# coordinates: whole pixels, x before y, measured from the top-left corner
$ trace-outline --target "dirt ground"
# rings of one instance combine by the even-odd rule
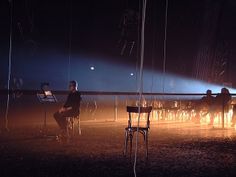
[[[104,122],[86,121],[81,123],[82,129],[82,135],[76,137],[75,140],[68,143],[58,143],[52,135],[55,135],[57,128],[55,124],[48,125],[47,137],[42,136],[39,132],[40,128],[38,125],[12,128],[8,133],[4,132],[0,133],[0,177],[74,177],[124,177],[133,176],[133,156],[130,161],[129,157],[124,157],[122,153],[124,138],[124,129],[127,122]],[[137,172],[137,176],[155,177],[236,177],[236,131],[233,129],[216,129],[205,126],[201,126],[190,123],[173,123],[169,124],[165,123],[151,124],[149,143],[149,161],[145,160],[142,136],[139,137],[140,142],[138,151]]]

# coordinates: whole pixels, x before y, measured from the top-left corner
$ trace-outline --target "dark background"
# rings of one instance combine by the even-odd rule
[[[131,55],[121,55],[118,42],[121,38],[122,17],[126,9],[132,9],[138,11],[140,0],[116,0],[112,1],[106,0],[96,1],[90,0],[84,1],[66,0],[62,1],[20,0],[13,2],[13,41],[12,64],[12,78],[22,78],[24,82],[23,88],[35,89],[40,86],[40,82],[48,81],[54,88],[65,89],[68,79],[77,79],[84,90],[135,90],[136,84],[136,78],[130,78],[131,71],[137,75],[138,60],[137,55],[138,38],[134,39],[135,47]],[[235,69],[236,27],[235,23],[236,11],[236,2],[232,0],[169,0],[168,15],[166,71],[172,74],[219,84],[228,83],[236,84],[234,79]],[[163,49],[165,14],[165,0],[148,0],[145,33],[145,71],[163,72]],[[9,1],[4,0],[1,4],[0,49],[1,88],[5,88],[7,80],[7,64],[8,60],[10,19]],[[224,70],[224,76],[218,80],[219,77],[212,77],[212,73],[221,69]],[[219,61],[226,60],[226,67],[220,68],[214,65]],[[121,88],[113,82],[124,82],[125,86]],[[91,73],[90,66],[95,66],[96,74]],[[69,68],[68,62],[69,54],[71,58],[71,64]],[[68,78],[68,71],[71,76]],[[113,85],[107,89],[108,85]]]

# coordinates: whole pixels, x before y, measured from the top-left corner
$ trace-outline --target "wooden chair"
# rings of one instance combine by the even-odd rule
[[[80,135],[81,135],[82,131],[81,133],[80,120],[79,116],[75,116],[73,117],[67,117],[66,120],[67,121],[66,132],[67,136],[69,139],[74,137],[77,133]]]
[[[127,106],[127,111],[129,114],[128,125],[129,126],[125,128],[125,136],[124,151],[124,155],[128,154],[127,153],[128,143],[130,140],[130,156],[131,158],[132,150],[132,142],[134,135],[135,132],[140,133],[143,135],[145,143],[146,154],[146,158],[148,158],[148,134],[150,127],[150,114],[152,110],[152,107],[137,107]],[[142,114],[140,116],[145,113],[147,114],[145,121],[146,121],[144,126],[139,126],[139,129],[137,126],[133,126],[132,123],[132,114],[134,114],[134,113],[138,114],[138,113]]]

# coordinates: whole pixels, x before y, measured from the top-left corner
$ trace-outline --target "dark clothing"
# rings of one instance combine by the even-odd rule
[[[203,104],[204,104],[209,107],[213,105],[214,99],[214,97],[212,96],[208,96],[210,95],[202,97],[201,102]]]
[[[80,109],[81,95],[78,91],[74,92],[70,92],[68,96],[65,104],[64,105],[65,108],[72,107],[72,109],[61,113],[58,110],[54,115],[54,117],[57,122],[59,126],[62,130],[65,130],[67,125],[66,118],[69,117],[78,116],[80,112]]]
[[[196,114],[195,119],[196,123],[200,123],[201,116],[200,114],[202,110],[205,114],[204,113],[205,117],[208,113],[211,119],[212,119],[214,115],[213,115],[214,113],[213,108],[213,104],[215,100],[215,96],[214,98],[212,95],[209,95],[202,97],[200,101],[199,99],[198,105],[196,107]]]
[[[226,111],[226,113],[229,109],[231,101],[231,95],[229,94],[221,94],[223,93],[219,94],[216,96],[215,103],[215,107],[216,111],[221,112],[224,107],[224,111]]]
[[[79,115],[80,111],[80,110],[81,94],[78,91],[74,92],[70,92],[68,96],[65,104],[64,105],[65,108],[72,107],[71,114],[75,115],[73,116]]]
[[[231,95],[229,94],[223,93],[221,93],[217,95],[214,102],[213,107],[214,112],[218,113],[223,111],[228,112],[230,108],[231,100]],[[213,125],[214,121],[214,117],[212,117],[211,120],[210,125]]]
[[[67,122],[66,121],[66,117],[71,117],[75,115],[70,111],[67,111],[59,113],[58,110],[54,115],[54,117],[60,128],[64,130],[66,129]]]
[[[207,110],[209,110],[212,106],[215,100],[215,97],[211,96],[212,95],[209,95],[202,97],[198,102],[195,109],[198,111]]]

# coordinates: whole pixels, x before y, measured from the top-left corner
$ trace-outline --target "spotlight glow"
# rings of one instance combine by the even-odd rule
[[[78,56],[78,60],[74,60],[73,67],[71,70],[71,75],[75,76],[75,79],[81,84],[80,89],[86,91],[95,91],[128,92],[137,92],[137,85],[139,85],[139,78],[134,77],[140,72],[136,74],[135,69],[135,65],[130,65],[122,63],[117,63],[111,62],[111,59],[105,58],[94,58],[90,56]],[[156,70],[151,70],[148,68],[144,68],[143,73],[143,92],[150,93],[163,93],[163,91],[166,93],[205,93],[209,88],[215,94],[220,93],[221,89],[224,86],[207,82],[193,78],[168,72],[164,74],[160,71]],[[158,96],[155,98],[168,99],[199,99],[203,96],[186,96],[177,96],[172,95],[168,96]],[[236,89],[229,87],[230,93],[236,93]],[[96,74],[93,73],[96,71]]]

